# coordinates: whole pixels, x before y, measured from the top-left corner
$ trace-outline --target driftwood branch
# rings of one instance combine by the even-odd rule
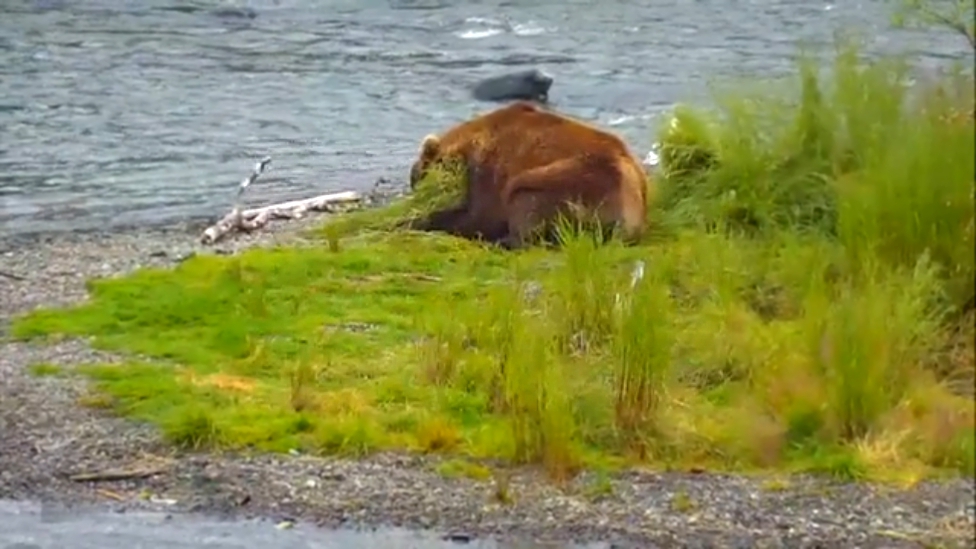
[[[86,473],[80,473],[69,476],[69,480],[76,482],[104,482],[147,478],[167,471],[166,467],[144,467],[133,469],[118,469]]]
[[[104,497],[118,501],[125,501],[125,496],[113,491],[105,489],[97,489],[96,493]]]
[[[16,281],[26,281],[27,279],[26,277],[10,272],[0,270],[0,277],[8,278],[8,279]]]
[[[249,232],[262,228],[272,219],[299,219],[310,211],[334,211],[334,207],[339,204],[360,203],[363,199],[362,195],[353,191],[347,191],[316,196],[306,199],[296,200],[242,211],[240,204],[244,191],[260,177],[271,162],[271,157],[266,157],[254,166],[251,174],[243,180],[239,186],[234,206],[231,212],[215,224],[207,228],[200,237],[203,244],[213,244],[232,232]]]

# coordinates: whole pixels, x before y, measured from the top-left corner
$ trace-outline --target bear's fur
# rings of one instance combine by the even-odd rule
[[[598,221],[603,228],[616,230],[627,242],[639,238],[645,229],[648,187],[644,169],[620,138],[610,133],[528,102],[518,101],[455,126],[439,136],[429,135],[422,140],[419,157],[411,167],[410,185],[414,188],[432,166],[457,161],[468,179],[461,205],[434,213],[412,226],[421,230],[441,231],[471,239],[482,239],[511,248],[523,246],[538,232],[551,233],[559,213],[577,222]]]

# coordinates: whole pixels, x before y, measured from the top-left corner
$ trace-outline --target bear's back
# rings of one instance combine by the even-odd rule
[[[547,110],[528,102],[519,101],[474,118],[449,129],[440,138],[442,152],[446,155],[465,153],[470,159],[493,164],[498,164],[498,168],[511,173],[530,169],[564,159],[583,155],[617,159],[627,156],[632,156],[626,144],[617,136],[576,119]]]

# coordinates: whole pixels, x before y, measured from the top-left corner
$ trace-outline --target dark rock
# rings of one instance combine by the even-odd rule
[[[530,69],[493,77],[483,80],[475,86],[472,91],[474,98],[480,101],[489,101],[498,102],[510,100],[529,100],[544,103],[548,102],[548,94],[554,79],[549,75],[537,69]]]

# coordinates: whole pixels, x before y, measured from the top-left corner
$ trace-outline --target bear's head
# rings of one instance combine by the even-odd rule
[[[418,182],[422,180],[426,175],[429,168],[439,159],[440,153],[440,140],[435,134],[429,134],[422,140],[418,158],[413,164],[410,171],[410,183],[411,189],[415,188]]]

